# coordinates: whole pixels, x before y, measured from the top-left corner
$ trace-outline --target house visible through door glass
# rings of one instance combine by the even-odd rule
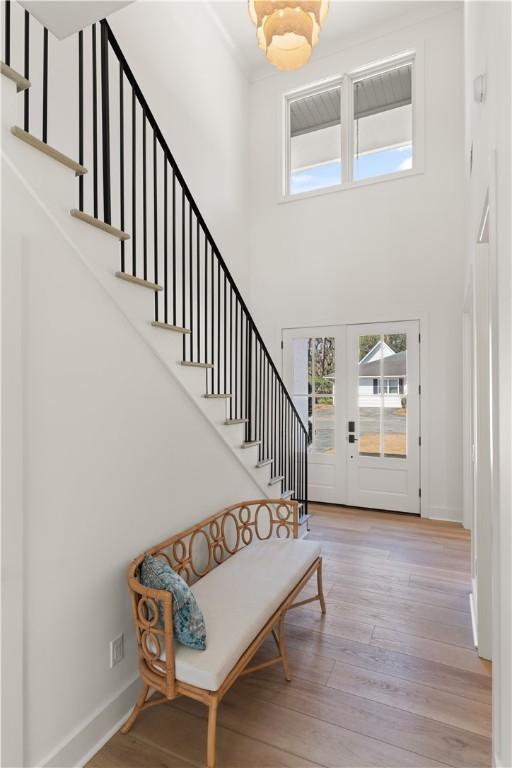
[[[359,454],[369,456],[406,458],[407,452],[407,334],[388,334],[359,336],[358,402],[359,406]]]

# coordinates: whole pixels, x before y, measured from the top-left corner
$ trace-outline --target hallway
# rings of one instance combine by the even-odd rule
[[[445,765],[477,768],[491,765],[491,665],[479,659],[473,647],[468,595],[470,590],[470,541],[468,532],[456,524],[424,520],[411,516],[312,504],[311,538],[322,542],[327,615],[322,620],[316,602],[287,614],[287,646],[294,680],[286,684],[279,667],[261,671],[235,684],[219,709],[218,765],[249,768],[284,766],[296,768],[315,765],[351,768],[414,768]],[[183,699],[143,713],[129,736],[115,735],[88,764],[88,768],[168,768],[203,764],[206,707]],[[270,641],[259,654],[262,658],[275,652]],[[203,719],[204,727],[198,730],[198,719]]]

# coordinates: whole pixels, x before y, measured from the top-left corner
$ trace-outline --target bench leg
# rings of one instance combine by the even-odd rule
[[[217,721],[218,699],[216,696],[210,699],[208,720],[207,741],[207,768],[215,768],[216,764],[216,733]]]
[[[127,734],[130,730],[138,716],[143,707],[146,700],[146,697],[149,690],[149,686],[143,683],[143,688],[131,713],[127,721],[125,722],[120,731],[123,734]]]
[[[282,660],[283,667],[286,681],[290,682],[292,678],[290,673],[285,642],[284,626],[285,618],[285,613],[283,613],[280,618],[279,623],[279,649]]]
[[[317,577],[318,595],[321,607],[322,614],[326,614],[326,607],[325,600],[323,592],[322,564],[321,558],[317,570]]]

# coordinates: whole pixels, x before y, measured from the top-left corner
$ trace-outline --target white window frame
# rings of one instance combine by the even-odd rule
[[[289,202],[323,194],[327,194],[367,185],[403,178],[423,172],[423,131],[419,129],[423,122],[423,95],[418,86],[421,82],[421,75],[418,63],[418,51],[416,49],[383,58],[347,73],[323,80],[311,85],[285,93],[282,102],[282,144],[281,197],[278,202]],[[388,68],[401,66],[411,62],[412,144],[412,168],[354,181],[353,174],[354,121],[353,114],[353,90],[354,82]],[[340,111],[341,121],[341,183],[290,195],[291,149],[290,124],[290,105],[293,101],[340,86],[341,107]]]

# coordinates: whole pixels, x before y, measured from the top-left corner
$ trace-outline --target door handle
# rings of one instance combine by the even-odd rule
[[[357,441],[359,439],[357,438],[356,438],[354,434],[349,434],[348,437],[348,441],[349,443],[353,443]]]

